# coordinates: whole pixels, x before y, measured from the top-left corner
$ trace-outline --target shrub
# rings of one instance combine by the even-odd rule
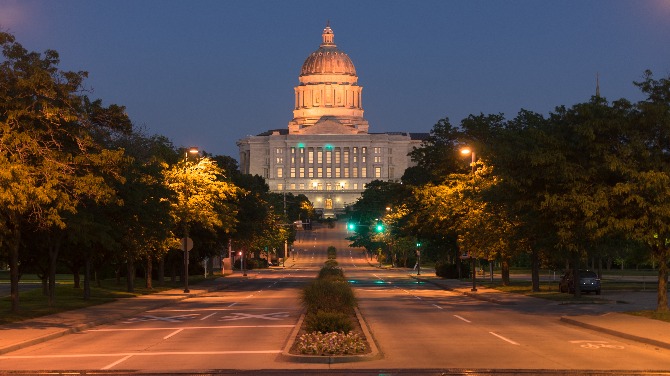
[[[333,266],[334,267],[330,267],[326,266],[328,267],[323,267],[320,271],[318,277],[318,279],[327,279],[344,281],[344,275],[343,271],[339,267]]]
[[[456,264],[447,263],[438,261],[435,265],[435,271],[437,276],[448,279],[458,279],[459,277],[458,268]],[[461,263],[461,278],[468,278],[470,269],[468,263]]]
[[[336,248],[333,246],[329,246],[327,249],[328,260],[329,259],[336,259]]]
[[[317,279],[308,284],[303,291],[302,296],[302,302],[308,312],[317,312],[320,310],[342,312],[349,312],[356,304],[354,293],[352,288],[346,281],[329,279]]]
[[[348,333],[353,329],[353,325],[348,315],[340,312],[328,311],[319,310],[319,311],[307,314],[305,318],[306,330],[308,332],[315,332],[328,333],[333,332],[344,333]]]

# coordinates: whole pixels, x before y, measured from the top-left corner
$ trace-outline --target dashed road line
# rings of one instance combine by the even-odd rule
[[[471,323],[471,321],[464,318],[458,315],[452,315],[455,317],[467,323]]]
[[[164,337],[163,338],[164,340],[168,339],[173,336],[179,333],[185,329],[179,329],[175,331]]]
[[[133,356],[134,355],[128,355],[100,369],[103,370],[108,370],[117,365],[125,361]]]
[[[506,338],[498,334],[493,332],[488,332],[491,334],[513,345],[518,345],[520,344],[516,342]]]
[[[211,314],[204,317],[200,319],[202,321],[213,316],[217,314],[219,312],[213,312],[215,313],[211,313]]]

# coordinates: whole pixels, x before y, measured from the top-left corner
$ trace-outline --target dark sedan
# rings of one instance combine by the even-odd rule
[[[596,273],[589,270],[580,270],[579,274],[580,292],[595,292],[597,296],[601,294],[601,282]],[[559,291],[563,293],[564,292],[574,293],[575,290],[573,274],[572,270],[568,270],[561,278],[559,285]]]

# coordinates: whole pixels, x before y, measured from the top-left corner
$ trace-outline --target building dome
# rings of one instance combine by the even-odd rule
[[[322,34],[323,42],[318,49],[307,58],[302,66],[301,72],[300,76],[331,74],[347,75],[356,76],[356,71],[352,61],[347,54],[339,50],[333,42],[334,35],[332,29],[327,25]]]

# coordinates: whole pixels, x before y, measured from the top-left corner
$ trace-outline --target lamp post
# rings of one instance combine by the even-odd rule
[[[474,188],[475,168],[475,151],[470,148],[466,147],[461,149],[461,154],[466,155],[471,154],[471,170],[473,182],[473,186]],[[475,260],[474,253],[470,254],[471,264],[472,281],[472,285],[471,292],[477,292],[476,283],[476,279]]]
[[[189,274],[188,270],[189,262],[189,251],[192,246],[192,243],[189,238],[188,214],[188,210],[190,195],[188,180],[187,167],[189,154],[196,154],[199,152],[197,147],[190,147],[185,151],[184,168],[185,188],[186,192],[185,197],[184,229],[184,238],[182,242],[184,254],[184,293],[190,293],[189,284]]]

